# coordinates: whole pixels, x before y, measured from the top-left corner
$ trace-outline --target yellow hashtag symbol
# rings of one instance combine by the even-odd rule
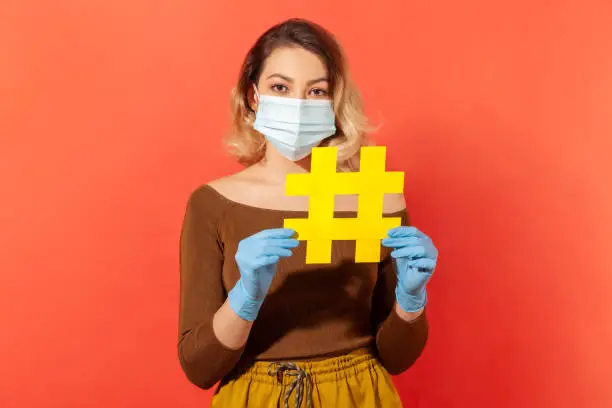
[[[383,217],[384,193],[403,193],[404,172],[385,172],[386,146],[361,147],[360,172],[337,172],[337,147],[319,147],[313,149],[311,161],[311,172],[306,174],[289,174],[286,179],[286,195],[309,195],[308,218],[284,220],[284,227],[294,229],[298,234],[298,239],[307,241],[306,254],[306,264],[331,263],[332,240],[356,240],[355,262],[380,262],[380,240],[386,236],[389,229],[401,225],[401,217]],[[334,218],[335,195],[358,194],[358,209],[356,218]]]

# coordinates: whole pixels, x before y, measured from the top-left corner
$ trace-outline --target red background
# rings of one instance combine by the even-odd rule
[[[112,0],[3,0],[0,11],[0,407],[201,407],[211,396],[187,383],[176,359],[178,292],[178,236],[187,195],[198,185],[237,169],[219,143],[229,121],[229,92],[248,47],[270,25],[290,16],[308,17],[331,29],[344,45],[373,122],[383,123],[377,142],[390,146],[389,166],[407,172],[406,194],[415,224],[434,238],[442,255],[430,292],[431,339],[417,366],[395,380],[407,407],[612,407],[611,238],[612,4],[609,0],[427,1],[308,1],[302,5],[275,1],[244,2]]]

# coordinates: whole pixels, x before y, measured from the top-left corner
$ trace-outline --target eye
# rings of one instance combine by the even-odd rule
[[[275,84],[272,84],[270,88],[270,89],[276,93],[283,94],[288,92],[289,91],[288,87],[282,84],[277,84],[279,83]]]
[[[310,94],[314,96],[319,98],[322,97],[327,97],[328,95],[328,91],[321,88],[313,88],[310,92]]]

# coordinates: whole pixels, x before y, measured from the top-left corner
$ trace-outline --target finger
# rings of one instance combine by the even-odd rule
[[[402,237],[417,236],[423,236],[424,234],[419,230],[415,227],[411,226],[400,226],[390,229],[388,232],[388,236],[392,238]]]
[[[279,261],[280,257],[276,256],[272,255],[274,256],[262,256],[257,259],[253,264],[253,266],[255,269],[275,264]]]
[[[265,241],[265,245],[276,246],[286,248],[294,248],[298,246],[300,242],[296,239],[279,238],[277,239],[268,239]]]
[[[381,242],[383,246],[393,248],[401,248],[401,247],[418,245],[421,241],[421,237],[416,237],[412,237],[390,238],[384,238]]]
[[[290,238],[296,234],[295,230],[287,228],[277,228],[273,229],[268,229],[257,232],[250,237],[260,239],[281,238]]]
[[[391,252],[391,256],[395,258],[420,258],[425,257],[426,253],[425,247],[421,246],[410,246],[406,247],[400,248]]]
[[[434,269],[436,265],[436,261],[432,259],[428,258],[421,258],[410,261],[408,261],[408,265],[414,268],[424,269],[428,270],[432,270]]]
[[[289,249],[271,245],[268,245],[263,248],[263,250],[261,254],[263,256],[269,256],[288,257],[292,255],[292,251],[289,250]]]

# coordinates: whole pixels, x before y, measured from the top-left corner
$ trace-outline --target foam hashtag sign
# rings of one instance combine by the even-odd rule
[[[309,195],[308,218],[284,219],[284,227],[294,229],[298,234],[298,240],[306,240],[306,264],[331,263],[332,240],[356,240],[355,262],[380,262],[380,240],[387,236],[388,229],[401,225],[401,217],[383,217],[384,193],[403,193],[404,172],[385,172],[386,146],[361,147],[360,172],[337,172],[337,147],[319,147],[313,148],[311,160],[311,172],[304,174],[289,174],[286,179],[286,195]],[[358,194],[358,209],[356,218],[334,218],[335,195]]]

